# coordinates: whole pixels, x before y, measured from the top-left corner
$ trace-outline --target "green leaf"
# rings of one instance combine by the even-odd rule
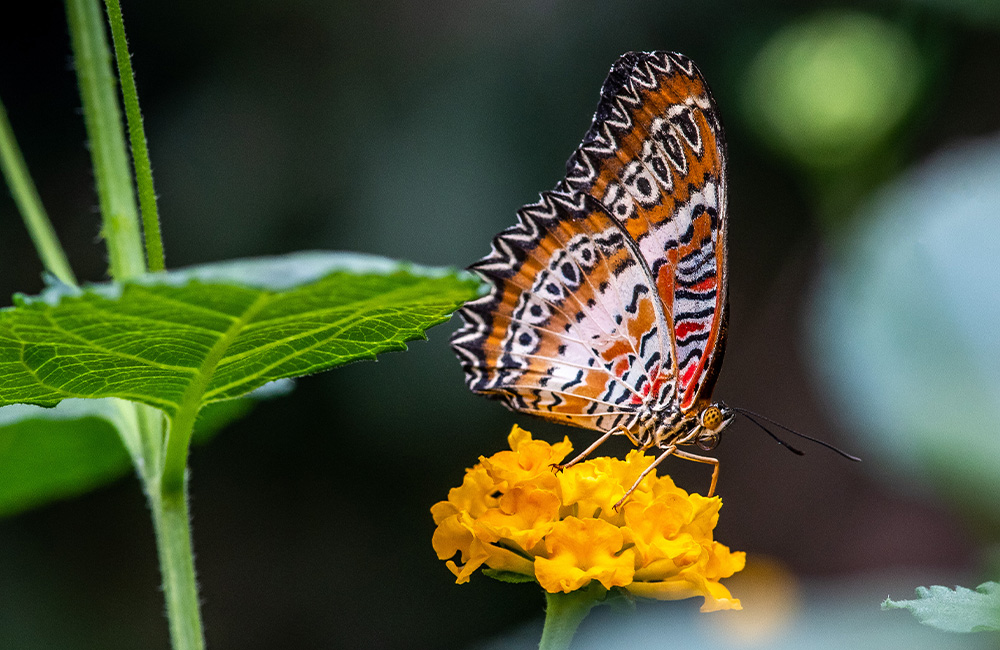
[[[482,573],[486,576],[502,582],[513,583],[521,583],[536,582],[535,577],[515,572],[483,568]]]
[[[465,273],[416,267],[380,258],[339,253],[301,253],[282,257],[211,264],[163,274],[148,275],[126,284],[104,284],[78,289],[58,284],[34,298],[16,297],[17,307],[0,310],[0,405],[24,402],[52,408],[18,405],[0,408],[0,517],[62,497],[78,494],[128,473],[131,459],[120,439],[127,439],[134,455],[143,453],[132,411],[110,398],[116,397],[160,408],[173,420],[166,463],[147,469],[181,478],[190,434],[201,440],[250,409],[250,402],[236,397],[286,390],[289,379],[406,346],[405,342],[422,336],[425,329],[444,320],[462,301],[478,295],[479,283]],[[137,456],[139,468],[151,462]]]
[[[882,610],[897,609],[908,609],[922,623],[945,631],[958,632],[1000,631],[1000,583],[987,582],[978,586],[975,591],[960,586],[952,590],[944,586],[918,587],[916,591],[917,599],[896,601],[887,598],[882,605]]]
[[[125,425],[120,421],[121,413],[115,406],[113,400],[74,400],[62,401],[57,407],[49,409],[26,405],[14,405],[0,409],[0,517],[9,516],[60,499],[73,497],[118,479],[134,471],[129,456],[118,435],[118,428]],[[253,408],[256,400],[250,397],[214,404],[201,410],[192,440],[197,444],[206,442],[227,424],[240,418]],[[268,397],[267,393],[256,391],[251,397]]]
[[[36,298],[17,297],[17,306],[0,311],[0,405],[23,403],[52,406],[67,398],[116,397],[157,407],[172,418],[179,410],[194,411],[202,405],[238,397],[276,379],[306,375],[391,350],[405,349],[405,342],[424,336],[424,330],[445,320],[463,302],[478,295],[479,283],[468,274],[406,265],[381,258],[339,253],[302,253],[281,257],[213,264],[164,274],[151,274],[125,284],[94,285],[81,290],[58,285]]]
[[[110,400],[68,400],[55,409],[43,409],[33,406],[19,405],[0,409],[0,516],[10,515],[55,499],[73,496],[120,477],[130,470],[130,460],[113,423],[117,416]]]

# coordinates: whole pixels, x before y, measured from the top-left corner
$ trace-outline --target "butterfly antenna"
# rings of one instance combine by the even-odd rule
[[[861,463],[861,459],[846,452],[826,442],[799,432],[769,418],[760,414],[741,408],[733,408],[734,411],[739,412],[765,431],[773,438],[781,444],[785,446],[798,455],[804,455],[802,451],[797,450],[778,438],[760,422],[756,418],[763,420],[786,431],[802,438],[813,442],[829,449],[849,460]]]
[[[765,432],[779,444],[783,446],[793,453],[800,456],[804,455],[804,452],[792,446],[780,438],[760,422],[753,417],[738,409],[733,409],[741,413],[749,420]]]

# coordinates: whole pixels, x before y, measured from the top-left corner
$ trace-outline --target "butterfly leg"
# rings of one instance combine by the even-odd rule
[[[648,474],[652,472],[657,466],[661,462],[667,457],[672,454],[682,454],[673,446],[669,446],[643,471],[631,487],[627,490],[625,494],[613,507],[616,512],[624,502],[635,490]]]
[[[710,488],[707,497],[711,498],[714,494],[719,474],[719,469],[720,465],[718,459],[705,456],[701,456],[678,450],[672,452],[678,457],[697,462],[713,465],[713,471]]]
[[[585,459],[611,436],[624,430],[624,428],[619,426],[605,433],[600,437],[586,449],[567,463],[552,466],[559,469],[565,469],[574,465]]]

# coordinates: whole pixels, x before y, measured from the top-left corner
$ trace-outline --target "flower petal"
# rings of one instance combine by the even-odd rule
[[[493,542],[503,539],[510,539],[527,552],[534,548],[551,529],[553,524],[558,520],[560,501],[558,496],[551,491],[529,487],[518,487],[509,491],[500,498],[498,507],[489,509],[479,517],[476,523],[476,535]]]
[[[607,588],[629,585],[634,573],[634,555],[631,549],[622,550],[623,540],[622,533],[616,526],[599,519],[582,519],[571,517],[555,524],[544,540],[548,556],[535,559],[535,575],[542,587],[551,593],[572,591],[584,587],[594,578]]]
[[[457,553],[461,552],[463,560],[467,560],[470,547],[475,537],[468,522],[463,522],[462,514],[456,514],[441,521],[432,536],[432,545],[439,559],[444,560],[450,559]]]
[[[496,498],[492,496],[497,487],[493,479],[484,467],[478,464],[472,468],[467,469],[461,486],[450,490],[448,496],[448,502],[454,505],[457,509],[467,511],[472,517],[477,517],[487,509],[496,505]]]
[[[697,574],[687,576],[665,581],[655,582],[633,582],[624,588],[635,596],[660,600],[677,600],[700,596],[704,597],[704,602],[699,611],[706,612],[730,609],[742,609],[740,601],[732,597],[728,589],[719,583],[705,580]]]
[[[480,463],[488,473],[496,487],[504,491],[525,483],[535,483],[542,487],[556,488],[557,480],[552,466],[558,465],[573,448],[567,437],[562,443],[553,445],[541,440],[533,440],[528,432],[515,426],[509,437],[512,449],[508,451],[501,451],[488,458],[480,456]]]

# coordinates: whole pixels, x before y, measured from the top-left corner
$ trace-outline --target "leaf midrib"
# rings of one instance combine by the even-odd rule
[[[240,379],[205,392],[208,399],[213,395],[223,394],[232,387],[248,383],[265,375],[270,370],[279,365],[329,343],[340,332],[349,328],[341,326],[346,323],[350,328],[376,318],[370,315],[358,316],[359,310],[364,309],[366,304],[390,299],[394,294],[410,290],[410,286],[399,288],[385,294],[376,295],[364,300],[349,303],[330,309],[357,308],[343,318],[306,332],[299,332],[295,336],[278,339],[262,346],[255,347],[251,350],[219,360],[216,369],[241,360],[247,356],[271,349],[294,339],[328,330],[336,330],[315,343],[305,348],[298,349],[252,374],[246,374]],[[315,310],[309,314],[321,314],[329,310]],[[403,331],[409,328],[396,326],[398,330]]]
[[[177,406],[177,411],[188,410],[196,411],[201,407],[205,393],[217,366],[228,348],[240,334],[248,321],[265,306],[273,294],[264,292],[239,316],[213,345],[196,371],[193,379],[189,384]]]

